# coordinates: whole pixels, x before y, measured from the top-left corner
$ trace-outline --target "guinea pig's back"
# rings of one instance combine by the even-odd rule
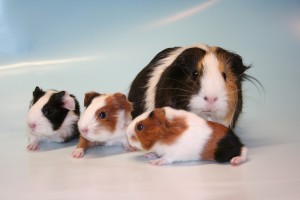
[[[211,128],[211,134],[204,147],[202,152],[201,153],[201,159],[204,160],[213,160],[219,162],[229,162],[233,157],[240,156],[243,145],[240,140],[232,130],[218,123],[207,121],[207,125]]]
[[[168,58],[169,55],[178,49],[179,49],[179,47],[176,47],[172,48],[168,48],[162,51],[155,56],[146,67],[141,70],[135,78],[132,83],[128,95],[128,100],[133,103],[133,107],[132,116],[134,118],[143,113],[147,110],[151,110],[155,108],[154,107],[153,105],[151,109],[146,106],[146,100],[148,95],[146,93],[149,88],[149,82],[158,82],[161,74],[164,70],[165,66],[161,64],[166,61],[163,61]],[[156,76],[158,80],[154,81],[153,80],[149,81],[149,80],[155,76],[155,71],[161,72],[160,73],[160,74],[156,74]],[[151,103],[154,105],[154,102]],[[153,92],[155,89],[154,87]]]

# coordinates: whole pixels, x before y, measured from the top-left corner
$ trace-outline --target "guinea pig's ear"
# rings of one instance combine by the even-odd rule
[[[114,95],[113,93],[113,97],[117,100],[116,101],[118,104],[119,108],[125,110],[127,112],[131,112],[132,110],[132,103],[128,101],[127,97],[125,97],[127,96],[121,93],[115,93]]]
[[[248,69],[250,68],[249,66],[245,66],[243,63],[242,57],[241,56],[237,54],[223,49],[219,47],[215,47],[216,50],[215,51],[219,59],[221,59],[225,64],[225,65],[229,66],[232,71],[236,76],[237,77],[242,77],[243,73]]]
[[[95,97],[100,96],[100,94],[96,92],[90,92],[85,94],[84,102],[84,106],[87,107],[89,106],[92,101]]]
[[[33,92],[33,97],[32,104],[36,103],[40,98],[41,97],[46,93],[42,90],[42,89],[37,86],[36,86],[34,91]]]
[[[62,98],[63,103],[63,107],[69,110],[75,110],[76,105],[75,104],[75,99],[67,92],[65,92],[64,96]]]
[[[151,112],[150,111],[149,118],[156,121],[159,125],[164,125],[162,126],[168,127],[168,125],[165,114],[165,110],[162,108],[158,108],[156,109]]]

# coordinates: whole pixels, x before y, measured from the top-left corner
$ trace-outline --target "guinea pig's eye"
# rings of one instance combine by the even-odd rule
[[[199,74],[199,72],[198,71],[194,71],[192,75],[192,79],[195,80],[198,78]]]
[[[100,120],[101,119],[105,119],[106,117],[106,113],[105,112],[101,112],[99,115]]]
[[[144,127],[142,124],[138,124],[136,127],[136,128],[138,131],[142,131]]]
[[[222,72],[222,76],[224,80],[225,81],[226,81],[226,77],[227,79],[225,72]]]
[[[48,116],[50,113],[50,108],[48,107],[44,107],[42,110],[43,114],[46,116]]]

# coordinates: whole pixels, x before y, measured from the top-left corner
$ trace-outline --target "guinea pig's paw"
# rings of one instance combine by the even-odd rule
[[[164,158],[160,158],[158,159],[152,160],[148,162],[150,164],[156,166],[165,165],[163,164],[168,164],[169,162]]]
[[[233,157],[230,161],[230,164],[233,166],[237,166],[241,164],[241,163],[245,161],[243,157],[241,156],[235,156],[237,157]]]
[[[29,144],[27,147],[27,150],[32,151],[36,151],[40,148],[39,147],[37,143],[31,143],[33,144]]]
[[[143,158],[144,157],[148,159],[154,159],[158,157],[154,152],[149,152],[151,153],[147,153],[143,154]]]
[[[76,148],[73,152],[72,154],[73,158],[82,158],[84,156],[84,152],[83,148]]]
[[[126,144],[123,144],[123,147],[125,151],[132,152],[137,151],[137,149],[136,148]]]

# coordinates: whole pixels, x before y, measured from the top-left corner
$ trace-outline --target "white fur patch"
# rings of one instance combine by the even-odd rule
[[[86,128],[90,129],[94,129],[98,124],[95,119],[95,114],[98,109],[104,106],[105,106],[105,100],[107,96],[108,95],[102,95],[94,98],[90,104],[81,115],[80,120],[79,118],[78,124],[79,130]]]
[[[44,105],[48,102],[51,96],[55,93],[57,93],[57,91],[52,90],[48,90],[36,103],[31,106],[29,112],[28,111],[27,122],[29,124],[36,124],[36,128],[33,130],[35,131],[29,130],[30,131],[32,135],[41,136],[43,135],[48,136],[53,134],[52,124],[49,122],[47,118],[45,118],[42,112],[42,109]]]
[[[188,129],[182,134],[174,144],[168,145],[159,143],[153,146],[152,150],[159,155],[163,157],[170,163],[176,161],[182,161],[199,160],[201,159],[200,155],[205,145],[210,137],[212,133],[211,129],[207,124],[205,120],[194,114],[183,110],[177,110],[170,108],[164,108],[166,112],[166,115],[169,120],[168,116],[177,117],[182,117],[186,118],[186,121],[188,125]]]
[[[127,125],[130,121],[131,120],[131,116],[125,114],[125,111],[123,110],[118,111],[117,116],[118,114],[118,119],[114,132],[112,132],[105,127],[100,125],[102,124],[97,121],[97,117],[95,114],[97,110],[106,105],[105,100],[109,95],[100,95],[102,96],[95,97],[92,101],[91,103],[82,114],[80,119],[78,123],[79,129],[79,130],[86,129],[88,130],[87,133],[81,133],[82,136],[88,140],[92,142],[105,142],[107,146],[108,145],[113,145],[119,143],[123,143],[124,145],[124,139],[126,139],[125,130]]]
[[[179,55],[185,50],[189,48],[198,47],[205,50],[208,50],[208,46],[204,44],[199,44],[191,46],[179,48],[170,53],[167,57],[159,61],[159,62],[158,66],[156,66],[150,76],[149,81],[148,79],[147,89],[145,95],[145,105],[146,111],[154,110],[155,106],[156,87],[160,79],[162,74],[166,69],[166,68],[170,66],[178,56]]]
[[[208,120],[210,120],[224,124],[225,123],[223,120],[227,112],[228,102],[227,104],[228,99],[227,95],[225,82],[219,69],[219,62],[215,54],[209,53],[204,57],[203,62],[203,74],[201,80],[201,88],[198,94],[192,96],[189,107],[190,107],[191,111]],[[217,99],[215,103],[211,104],[205,101],[205,97],[213,99]]]

